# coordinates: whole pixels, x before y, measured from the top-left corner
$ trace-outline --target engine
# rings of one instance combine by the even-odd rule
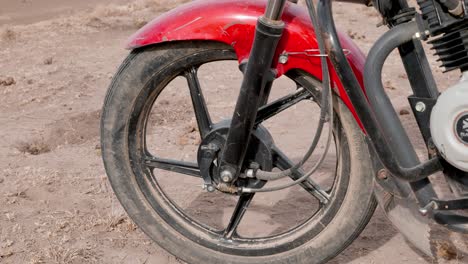
[[[432,138],[435,145],[441,154],[449,163],[463,171],[468,171],[468,72],[464,72],[462,77],[459,83],[450,88],[440,95],[431,113],[430,126]]]
[[[423,18],[427,28],[433,38],[429,43],[441,62],[440,66],[444,68],[445,72],[455,70],[459,70],[463,73],[460,82],[447,90],[441,94],[432,110],[430,120],[430,127],[432,139],[435,145],[441,154],[446,160],[455,167],[463,171],[468,172],[468,10],[467,8],[468,0],[448,0],[444,1],[424,0],[417,0]]]

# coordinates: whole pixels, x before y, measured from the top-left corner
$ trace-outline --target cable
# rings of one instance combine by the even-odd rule
[[[254,192],[266,192],[279,190],[287,188],[302,182],[312,175],[322,164],[328,152],[331,142],[333,127],[333,103],[331,93],[331,89],[328,66],[326,56],[322,56],[320,57],[322,69],[322,96],[321,105],[322,105],[319,122],[313,142],[302,160],[287,170],[279,172],[269,172],[258,170],[255,176],[259,179],[268,180],[276,180],[291,175],[296,170],[302,167],[304,163],[308,160],[315,150],[322,133],[323,127],[326,120],[327,112],[329,115],[329,130],[326,147],[322,155],[311,170],[298,179],[288,184],[266,188],[260,188],[262,189],[240,187],[241,192],[251,193]],[[316,15],[315,7],[312,0],[306,0],[308,11],[315,31],[320,53],[325,55],[325,47],[324,42],[318,23]]]
[[[321,105],[322,105],[319,122],[313,141],[310,147],[304,156],[303,159],[289,169],[279,172],[270,172],[258,170],[255,176],[259,179],[266,180],[275,180],[291,175],[293,171],[294,171],[302,167],[304,164],[310,157],[313,153],[317,145],[322,133],[323,126],[326,121],[327,109],[327,105],[330,93],[330,86],[328,66],[327,64],[326,57],[321,56],[322,76],[322,96]],[[316,15],[315,8],[313,4],[310,0],[306,0],[307,5],[309,13],[313,26],[315,30],[318,44],[321,54],[325,54],[325,47],[322,35],[321,36]]]
[[[257,188],[251,188],[241,187],[241,192],[243,193],[264,192],[269,192],[276,191],[291,187],[300,183],[306,180],[321,166],[328,152],[330,146],[332,135],[332,128],[330,124],[327,142],[324,152],[318,161],[311,170],[299,178],[287,184],[264,188],[255,189]]]

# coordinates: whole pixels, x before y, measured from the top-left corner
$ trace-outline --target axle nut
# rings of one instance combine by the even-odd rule
[[[226,182],[231,182],[233,178],[233,177],[232,173],[228,170],[223,170],[220,175],[222,181],[228,183]]]

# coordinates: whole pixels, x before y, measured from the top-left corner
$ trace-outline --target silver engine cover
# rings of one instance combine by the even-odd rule
[[[452,165],[464,171],[468,171],[468,72],[464,72],[460,82],[441,94],[431,113],[430,122],[430,128],[433,141],[435,145],[443,157]]]

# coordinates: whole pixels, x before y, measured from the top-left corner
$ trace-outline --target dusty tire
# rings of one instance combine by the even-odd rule
[[[133,51],[125,61],[116,75],[107,94],[102,114],[101,129],[101,139],[103,159],[110,182],[115,193],[129,215],[142,230],[162,247],[179,258],[190,263],[322,263],[331,259],[347,247],[360,234],[373,214],[376,204],[373,194],[373,179],[369,153],[362,133],[349,110],[338,99],[335,111],[341,126],[342,143],[349,151],[349,174],[342,201],[337,206],[336,212],[328,224],[309,240],[300,243],[294,242],[289,249],[280,249],[278,244],[278,251],[273,247],[260,251],[242,253],[242,249],[230,250],[222,246],[209,248],[203,245],[203,237],[189,238],[180,231],[184,226],[176,228],[167,221],[167,216],[154,209],[154,200],[150,204],[149,199],[141,189],[141,180],[137,177],[129,155],[129,137],[131,122],[135,117],[133,112],[136,104],[151,94],[149,86],[164,85],[165,79],[170,78],[171,73],[200,58],[202,54],[218,53],[221,59],[231,59],[236,56],[229,47],[218,43],[202,42],[180,42],[160,45]],[[313,81],[311,77],[301,73],[298,78],[305,82]]]

